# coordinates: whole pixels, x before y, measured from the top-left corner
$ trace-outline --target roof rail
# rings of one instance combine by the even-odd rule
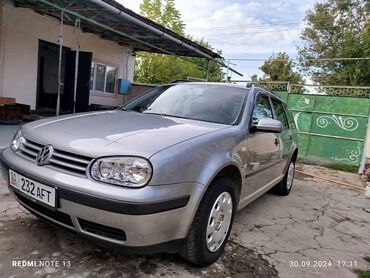
[[[171,84],[180,83],[185,82],[193,82],[191,80],[181,79],[176,79],[178,80],[173,80],[168,83]]]
[[[248,83],[247,81],[246,88],[251,88],[253,86],[257,86],[270,92],[273,93],[272,90],[269,89],[266,85],[262,84],[261,84],[258,82],[249,81]]]

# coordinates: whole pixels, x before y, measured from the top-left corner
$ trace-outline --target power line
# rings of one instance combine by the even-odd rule
[[[352,60],[370,60],[370,57],[359,57],[355,58],[351,57],[345,57],[341,58],[325,58],[309,59],[305,59],[305,61],[340,61],[345,60],[343,61]]]
[[[303,29],[299,28],[290,28],[287,26],[265,26],[262,28],[247,28],[240,31],[234,30],[238,32],[230,33],[226,33],[221,31],[228,31],[226,30],[213,30],[218,32],[216,33],[212,33],[206,34],[200,35],[202,34],[198,34],[195,36],[210,37],[222,37],[229,36],[227,37],[234,36],[239,36],[245,34],[250,34],[261,33],[270,32],[291,31],[300,31]],[[331,30],[337,28],[334,26],[327,26],[329,27],[324,27],[320,29],[322,30]],[[248,30],[258,29],[255,31],[250,31]],[[281,29],[278,27],[287,27]],[[243,30],[245,30],[248,32],[243,32]],[[263,28],[267,28],[264,31]]]
[[[245,34],[261,33],[268,32],[273,32],[283,30],[301,30],[297,27],[299,26],[290,28],[287,26],[279,26],[281,27],[275,26],[277,27],[266,26],[265,29],[261,28],[251,28],[238,31],[236,30],[232,33],[229,32],[225,30],[219,31],[216,32],[218,33],[213,33],[209,32],[201,34],[197,34],[198,36],[209,37],[217,37],[222,36],[220,37],[229,36],[237,36]]]
[[[289,32],[287,31],[293,32],[297,32],[297,29],[276,29],[274,30],[257,31],[247,32],[243,32],[235,33],[229,34],[231,33],[223,34],[216,34],[204,35],[203,38],[216,38],[220,37],[227,38],[236,37],[240,37],[241,35],[256,34],[266,33],[277,32]]]
[[[307,59],[303,59],[303,61],[342,61],[361,60],[370,60],[370,57],[343,57],[339,58],[337,57],[335,58],[325,58]],[[233,61],[237,61],[256,62],[263,62],[269,59],[269,58],[264,59],[260,58],[232,58],[228,59],[224,59],[227,61],[228,60]],[[299,60],[281,59],[272,59],[275,61],[281,61],[283,62],[288,61],[299,62]]]
[[[242,29],[248,28],[265,27],[271,27],[285,25],[291,25],[300,23],[298,22],[287,22],[279,24],[272,24],[268,22],[267,23],[253,24],[249,24],[241,25],[217,27],[203,28],[198,28],[195,30],[192,31],[197,32],[206,32],[214,30],[223,30]]]
[[[277,27],[283,25],[291,25],[298,24],[305,21],[306,20],[294,21],[288,21],[284,20],[286,21],[281,21],[267,22],[255,24],[245,24],[241,25],[241,24],[237,25],[215,26],[204,28],[198,28],[195,30],[192,31],[194,32],[205,32],[215,30],[225,30],[238,29],[242,29],[250,27]],[[329,18],[325,19],[317,20],[310,22],[319,23],[331,22],[333,21]],[[334,26],[326,26],[329,27],[336,27]]]
[[[233,37],[242,35],[247,34],[254,34],[274,32],[278,32],[297,31],[301,31],[301,29],[293,28],[288,28],[288,26],[285,28],[280,29],[279,27],[285,27],[283,26],[264,26],[263,28],[251,28],[247,28],[247,32],[239,31],[240,32],[228,33],[224,33],[219,31],[221,30],[213,30],[218,32],[217,33],[213,33],[201,35],[199,35],[203,37],[206,38],[212,37],[210,38],[217,37]],[[321,29],[334,29],[335,27],[336,26],[328,27],[330,26]],[[257,29],[256,31],[248,31],[248,29],[250,30]],[[262,29],[267,28],[264,30]]]

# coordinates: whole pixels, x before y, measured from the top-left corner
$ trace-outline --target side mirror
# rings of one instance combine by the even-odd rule
[[[280,133],[283,129],[282,123],[278,120],[273,119],[269,118],[261,118],[258,123],[255,127],[255,130],[258,131],[271,132],[276,133]]]

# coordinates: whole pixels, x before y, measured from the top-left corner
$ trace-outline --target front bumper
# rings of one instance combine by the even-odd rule
[[[33,162],[14,153],[9,149],[5,149],[1,155],[3,176],[8,179],[8,172],[9,168],[29,178],[49,186],[56,188],[58,198],[57,207],[54,211],[34,203],[26,196],[11,187],[11,190],[22,205],[31,212],[56,224],[65,228],[102,241],[120,245],[133,253],[174,252],[178,250],[182,241],[186,237],[205,186],[194,182],[153,186],[148,186],[138,189],[133,189],[104,184],[89,180],[85,177],[57,171],[51,168],[38,166]]]

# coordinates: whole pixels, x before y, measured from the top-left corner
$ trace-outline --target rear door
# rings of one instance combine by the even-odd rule
[[[243,185],[242,198],[246,198],[256,193],[276,178],[281,174],[277,171],[276,165],[279,161],[281,154],[279,140],[279,135],[271,132],[251,131],[248,137],[243,141],[241,143],[239,154],[243,163],[246,175],[245,184]],[[257,125],[260,119],[265,118],[274,118],[273,110],[268,95],[262,92],[257,95],[249,129],[253,131],[253,126]]]

